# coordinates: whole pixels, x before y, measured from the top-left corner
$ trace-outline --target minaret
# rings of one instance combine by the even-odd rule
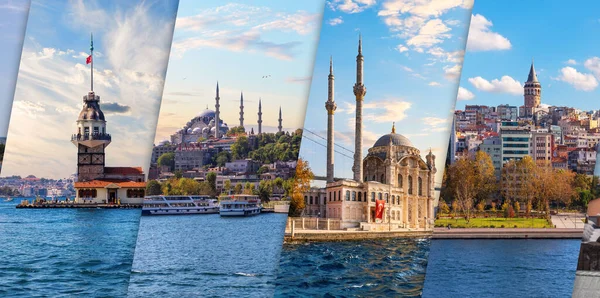
[[[279,122],[278,128],[278,132],[282,132],[282,116],[281,105],[279,111],[279,115],[278,124]]]
[[[527,109],[536,108],[540,106],[541,102],[541,85],[538,80],[534,67],[533,59],[532,61],[529,73],[528,78],[524,86],[524,107]]]
[[[328,98],[325,104],[328,116],[327,133],[327,183],[334,182],[334,114],[337,107],[334,98],[334,77],[333,70],[332,57],[330,57],[330,72],[328,78]]]
[[[353,172],[354,172],[354,180],[358,182],[363,182],[363,176],[362,178],[363,168],[362,139],[362,109],[364,97],[366,93],[366,89],[363,83],[363,65],[364,59],[362,53],[362,38],[359,34],[358,54],[356,60],[357,64],[356,77],[356,81],[353,90],[356,99],[355,140],[355,148]]]
[[[87,95],[83,97],[83,107],[76,122],[77,124],[77,132],[71,136],[71,142],[78,148],[77,157],[77,182],[88,181],[104,177],[105,155],[105,148],[111,143],[111,135],[106,133],[106,124],[105,117],[99,105],[100,97],[96,95],[93,90],[93,36],[90,45],[90,54],[87,59],[86,63],[92,63],[90,76],[91,78],[90,90]]]
[[[261,134],[262,132],[262,109],[261,100],[259,97],[258,119],[258,134]]]
[[[219,99],[220,101],[219,92],[219,85],[217,80],[216,90],[216,94],[215,101],[216,101],[215,108],[215,136],[214,136],[217,140],[220,136],[220,108]]]
[[[240,122],[239,126],[242,127],[244,127],[244,113],[243,108],[244,110],[243,97],[243,92],[241,92],[240,105],[240,119],[239,117]]]

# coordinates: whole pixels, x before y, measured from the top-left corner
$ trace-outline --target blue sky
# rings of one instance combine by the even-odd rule
[[[302,1],[256,1],[239,3],[235,2],[181,0],[179,6],[179,11],[173,39],[173,44],[155,139],[155,143],[167,138],[208,107],[214,111],[215,83],[219,81],[220,90],[221,118],[231,127],[238,125],[240,92],[244,93],[244,123],[247,130],[257,127],[258,100],[262,97],[263,131],[276,131],[279,107],[282,106],[284,130],[294,130],[302,127],[313,62],[324,3],[320,0]]]
[[[177,10],[177,1],[84,1],[80,0],[43,2],[34,0],[31,5],[21,59],[8,135],[7,145],[2,172],[3,176],[32,174],[39,177],[54,178],[64,178],[76,172],[76,147],[70,143],[70,137],[76,130],[76,121],[82,106],[82,98],[90,89],[90,67],[84,63],[89,51],[90,32],[94,32],[94,90],[100,97],[100,103],[107,120],[107,132],[112,134],[113,140],[107,150],[107,166],[141,166],[147,171],[152,147],[152,143],[172,38],[173,28]]]
[[[25,31],[30,0],[13,0],[0,3],[0,39],[3,43],[0,47],[0,137],[5,137],[8,129],[8,125],[16,80],[23,41],[23,35]]]
[[[600,33],[600,1],[587,1],[572,5],[564,5],[564,1],[551,0],[548,1],[476,1],[473,10],[473,15],[461,81],[461,90],[456,108],[463,109],[466,104],[490,105],[509,104],[519,106],[523,104],[523,92],[522,85],[526,81],[530,65],[533,57],[538,78],[542,86],[542,104],[570,106],[584,110],[598,109],[600,70],[600,54],[598,50],[600,43],[597,37]]]
[[[324,105],[327,98],[327,78],[329,70],[329,56],[333,56],[335,83],[335,99],[338,107],[335,116],[336,143],[354,152],[354,134],[355,98],[352,91],[355,79],[358,34],[362,32],[364,63],[364,83],[367,89],[363,110],[363,153],[364,155],[380,136],[391,132],[392,123],[396,122],[396,132],[406,135],[425,157],[431,147],[437,158],[438,184],[441,180],[449,133],[449,122],[455,100],[472,1],[405,1],[391,0],[378,2],[367,0],[343,1],[333,0],[326,5],[306,115],[305,128],[321,136],[326,137],[326,111]],[[326,148],[304,138],[300,155],[309,162],[316,175],[325,176]],[[352,157],[353,153],[336,147],[335,160],[335,177],[352,178],[352,159],[342,156],[340,152]],[[324,145],[325,141],[309,133],[304,135]]]

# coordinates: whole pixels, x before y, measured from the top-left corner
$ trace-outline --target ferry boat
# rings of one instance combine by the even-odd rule
[[[160,195],[154,196],[145,196],[142,209],[142,215],[175,215],[198,214],[214,214],[219,213],[219,204],[217,199],[214,199],[209,196],[197,195],[183,196],[185,195],[174,195],[170,196]]]
[[[248,216],[260,214],[262,209],[261,205],[260,200],[258,196],[252,195],[234,195],[232,196],[222,197],[220,203],[220,216]]]

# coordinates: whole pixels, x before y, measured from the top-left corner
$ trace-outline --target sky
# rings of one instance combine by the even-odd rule
[[[572,5],[564,5],[564,1],[551,0],[547,1],[476,1],[473,10],[467,48],[456,109],[463,109],[467,104],[496,106],[500,104],[523,105],[523,85],[527,78],[533,58],[538,78],[542,86],[542,104],[574,107],[583,110],[596,110],[600,108],[598,104],[600,72],[600,54],[598,50],[600,43],[597,37],[600,33],[600,1],[587,1]]]
[[[100,104],[107,121],[107,132],[112,135],[112,143],[106,148],[106,166],[142,166],[147,173],[149,164],[160,102],[171,45],[172,36],[178,1],[159,0],[153,1],[85,1],[80,0],[44,2],[33,0],[30,9],[17,81],[2,172],[3,176],[32,174],[39,177],[52,178],[64,178],[76,173],[76,148],[70,141],[71,135],[76,132],[76,121],[83,104],[82,99],[90,89],[90,67],[84,63],[90,48],[90,33],[94,33],[94,90],[100,98]]]
[[[308,161],[315,175],[326,176],[326,156],[325,139],[327,123],[327,113],[325,109],[330,55],[333,59],[335,82],[335,99],[337,106],[335,117],[335,142],[346,149],[336,147],[335,158],[335,176],[339,178],[352,178],[352,158],[354,149],[355,99],[352,89],[355,82],[357,48],[359,31],[362,35],[364,63],[364,84],[367,90],[363,105],[363,152],[365,156],[378,138],[391,132],[392,125],[395,121],[396,132],[409,138],[424,158],[431,148],[436,157],[437,176],[435,184],[440,185],[449,136],[450,120],[455,102],[469,19],[471,13],[472,1],[451,1],[393,0],[380,1],[366,0],[332,0],[326,5],[306,115],[304,136],[300,156]]]
[[[23,36],[26,28],[27,18],[30,2],[29,0],[11,0],[0,3],[0,40],[2,40],[0,47],[0,137],[5,137],[8,129],[8,125],[15,87],[16,78],[19,66],[19,60],[23,44]]]
[[[221,119],[230,127],[239,126],[240,92],[244,93],[244,122],[246,130],[257,129],[258,100],[262,99],[263,131],[273,132],[277,131],[279,106],[282,108],[284,130],[292,131],[303,126],[304,114],[324,4],[322,0],[298,1],[252,1],[252,4],[228,3],[221,1],[201,1],[181,0],[179,6],[179,12],[176,23],[169,66],[156,134],[155,143],[166,139],[207,108],[215,110],[215,88],[218,80],[220,89]]]

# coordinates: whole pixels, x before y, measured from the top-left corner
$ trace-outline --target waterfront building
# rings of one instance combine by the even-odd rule
[[[304,195],[308,203],[304,215],[319,216],[325,218],[340,220],[342,228],[358,228],[368,231],[395,229],[432,229],[433,224],[434,177],[436,172],[435,157],[430,150],[426,161],[421,158],[419,150],[405,136],[396,133],[394,124],[391,133],[381,136],[368,151],[367,157],[362,157],[362,105],[366,91],[363,81],[363,71],[362,39],[359,39],[356,81],[354,88],[356,99],[356,114],[355,151],[353,167],[354,179],[334,179],[326,183],[325,188],[311,190]],[[332,96],[334,92],[332,75],[333,67],[330,62],[329,98],[326,104],[328,119],[333,120]],[[333,133],[328,133],[327,151],[332,153],[334,144],[333,138],[329,138]],[[333,158],[327,158],[327,169],[333,169]],[[376,207],[381,205],[382,201],[384,207],[383,214],[377,212]],[[333,125],[328,125],[328,129],[333,132]],[[327,175],[332,175],[331,170]]]
[[[71,141],[77,148],[77,179],[74,185],[76,192],[76,203],[87,202],[91,203],[114,204],[126,203],[131,204],[141,204],[145,193],[145,176],[141,167],[105,167],[105,150],[112,140],[112,136],[107,133],[105,116],[100,107],[100,98],[93,90],[93,40],[90,47],[91,73],[91,88],[87,95],[83,97],[83,107],[77,120],[77,132],[71,136]]]

